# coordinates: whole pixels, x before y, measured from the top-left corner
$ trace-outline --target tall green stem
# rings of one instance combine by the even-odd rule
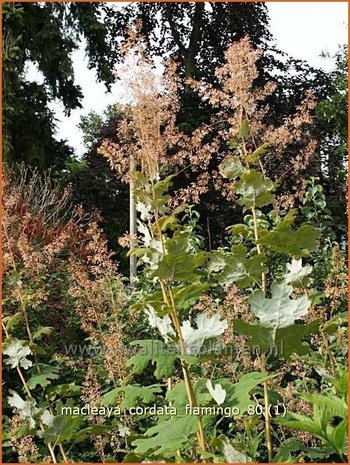
[[[161,280],[160,283],[164,302],[167,306],[172,308],[171,316],[175,330],[179,340],[180,346],[181,354],[185,355],[185,350],[184,341],[181,328],[181,324],[173,296],[170,284]],[[188,399],[191,407],[197,407],[197,402],[195,392],[192,383],[188,365],[183,361],[181,362]],[[197,435],[199,445],[201,450],[205,451],[205,436],[201,417],[197,417],[198,424]],[[165,254],[164,236],[159,223],[159,214],[156,207],[154,213],[155,223],[163,254]],[[156,198],[153,183],[152,184],[152,196],[155,201]]]
[[[269,408],[270,404],[269,397],[268,383],[266,380],[263,384],[264,396],[264,412],[265,422],[266,440],[266,444],[268,455],[268,461],[271,462],[273,456],[272,441],[271,426]],[[253,205],[252,210],[253,221],[254,227],[254,235],[258,254],[262,254],[260,245],[258,243],[259,238],[258,229],[258,225],[257,221],[255,205]],[[260,367],[261,371],[267,373],[265,357],[264,354],[260,358]],[[266,277],[265,273],[262,273],[262,285],[261,285],[263,293],[266,294]]]
[[[268,383],[266,380],[263,384],[264,396],[264,412],[265,422],[266,440],[266,444],[268,455],[268,461],[271,462],[273,457],[272,441],[271,426],[269,408],[270,404],[269,397]],[[258,242],[259,240],[258,225],[256,213],[256,207],[254,203],[251,209],[253,220],[254,235],[258,256],[262,253],[260,244]],[[261,280],[261,289],[265,295],[266,294],[267,286],[265,273],[262,273]],[[260,368],[262,372],[267,373],[265,358],[263,354],[260,358]],[[243,120],[244,110],[241,104],[240,111],[240,123],[242,126]],[[245,156],[247,155],[247,151],[244,137],[242,137],[242,145]],[[259,158],[259,163],[263,174],[264,174],[264,170],[261,162]]]
[[[188,366],[185,362],[182,362],[182,367],[189,400],[191,407],[197,407],[197,401],[196,397],[192,383],[189,371]],[[174,299],[172,293],[171,288],[169,288],[169,294],[173,310],[173,314],[177,324],[179,340],[181,341],[181,353],[185,355],[185,349],[183,337],[180,322],[178,318],[178,313],[176,308]],[[202,422],[202,418],[199,416],[197,417],[198,423],[198,429],[197,434],[198,440],[200,447],[204,452],[205,448],[205,436]]]

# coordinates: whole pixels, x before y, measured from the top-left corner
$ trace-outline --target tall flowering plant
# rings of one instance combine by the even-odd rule
[[[137,258],[143,281],[149,284],[133,292],[129,307],[129,312],[142,311],[155,337],[132,341],[139,351],[126,362],[136,382],[118,387],[104,395],[103,402],[107,405],[121,402],[122,410],[129,411],[137,406],[141,422],[149,404],[155,404],[152,413],[154,422],[130,437],[131,450],[126,460],[141,461],[214,461],[247,462],[254,458],[254,453],[221,432],[219,425],[224,411],[231,420],[230,430],[234,436],[234,423],[251,416],[263,415],[265,427],[266,460],[275,461],[281,449],[275,450],[274,430],[279,423],[294,427],[293,418],[271,420],[285,413],[279,406],[271,386],[280,374],[276,369],[289,361],[294,355],[305,356],[312,352],[311,337],[317,335],[324,339],[329,328],[323,319],[317,317],[309,289],[312,273],[312,266],[302,262],[318,247],[319,233],[312,224],[299,222],[296,209],[288,209],[288,203],[278,193],[279,179],[268,178],[264,162],[273,150],[280,154],[295,138],[302,140],[303,127],[310,123],[310,111],[314,105],[311,94],[307,96],[295,115],[277,129],[267,125],[268,107],[263,105],[264,99],[273,92],[274,84],[268,84],[262,89],[252,88],[257,75],[255,65],[259,54],[245,39],[229,48],[226,54],[227,64],[217,70],[219,88],[211,88],[191,82],[204,97],[223,108],[222,116],[231,113],[228,123],[218,134],[229,140],[219,172],[227,193],[241,206],[246,222],[230,226],[231,247],[209,252],[192,248],[194,234],[182,225],[181,216],[186,206],[184,202],[176,207],[168,192],[175,175],[169,173],[169,159],[179,160],[185,152],[179,148],[183,136],[170,137],[167,130],[168,112],[161,113],[162,102],[168,102],[167,86],[158,89],[156,94],[146,89],[134,90],[139,78],[135,72],[132,87],[134,98],[129,125],[132,147],[137,147],[141,169],[133,173],[133,189],[138,211],[138,245],[129,253]],[[200,310],[199,303],[207,294],[233,285],[244,298],[244,305],[248,306],[249,318],[224,319],[219,309]],[[214,377],[217,365],[236,362],[231,333],[240,336],[252,353],[253,369],[236,377]],[[341,420],[336,443],[323,433],[322,440],[328,442],[339,455],[343,457],[345,415],[342,409]],[[314,146],[312,142],[300,155],[302,163],[308,163]],[[142,86],[150,82],[152,90],[155,78],[142,78]],[[207,127],[196,133],[198,146]],[[117,157],[109,153],[106,157],[118,165]],[[192,136],[189,152],[195,153]],[[208,153],[219,146],[211,143]],[[155,100],[158,111],[151,112]],[[220,124],[216,117],[212,124]],[[146,373],[148,382],[141,376]],[[204,153],[201,147],[198,156]]]

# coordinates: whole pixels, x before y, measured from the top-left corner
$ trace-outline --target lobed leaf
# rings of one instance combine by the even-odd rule
[[[168,458],[175,457],[178,449],[183,450],[191,446],[192,446],[197,430],[197,418],[194,416],[190,416],[180,417],[176,416],[160,422],[156,426],[149,428],[146,432],[144,437],[137,439],[132,442],[132,445],[136,446],[134,452],[143,456],[151,454],[157,457],[159,456]]]
[[[107,406],[115,403],[115,401],[120,394],[120,393],[124,393],[124,397],[120,405],[121,409],[124,410],[129,409],[137,405],[139,400],[146,404],[151,403],[156,401],[156,394],[162,393],[162,388],[160,384],[145,387],[137,385],[130,385],[116,388],[108,392],[102,396],[101,401],[101,406]]]
[[[307,336],[318,333],[322,320],[318,319],[311,322],[306,325],[298,324],[278,329],[274,334],[273,330],[267,328],[258,323],[247,323],[242,320],[234,320],[234,330],[237,334],[249,337],[248,344],[256,354],[264,353],[272,353],[278,358],[283,359],[287,359],[293,354],[304,355],[310,352],[310,345],[303,339]]]
[[[300,297],[295,299],[291,299],[290,296],[293,290],[293,287],[284,283],[280,284],[272,284],[271,289],[272,297],[268,299],[260,289],[253,292],[249,299],[251,310],[260,320],[261,325],[266,327],[271,328],[275,331],[279,328],[283,328],[294,325],[294,321],[307,314],[310,303],[309,299],[305,296]]]
[[[243,173],[245,169],[242,164],[240,160],[237,156],[227,156],[223,161],[220,166],[220,174],[225,177],[229,179],[235,179]]]
[[[234,245],[231,249],[232,254],[228,254],[221,252],[214,252],[210,255],[209,270],[221,285],[229,285],[235,282],[240,287],[245,288],[261,280],[261,274],[267,271],[265,264],[265,256],[262,254],[256,255],[250,258],[246,258],[248,251],[244,245]]]
[[[226,463],[235,463],[233,464],[242,463],[247,463],[251,462],[251,458],[234,448],[232,444],[229,440],[226,435],[222,434],[217,438],[214,438],[210,443],[219,450],[223,455],[225,459]]]
[[[33,374],[30,378],[27,383],[30,389],[35,389],[38,385],[44,388],[51,384],[51,381],[59,378],[59,367],[41,364],[39,364],[41,372],[39,373]]]
[[[277,229],[273,231],[262,231],[258,244],[267,246],[272,250],[279,253],[284,253],[294,257],[303,257],[308,255],[317,248],[320,234],[311,224],[305,224],[294,231],[290,226],[282,229]]]
[[[302,266],[302,260],[301,258],[298,260],[292,260],[292,262],[287,264],[287,268],[288,272],[284,275],[284,282],[288,284],[295,283],[301,283],[305,282],[305,278],[312,272],[312,267],[309,265]]]
[[[20,367],[26,369],[30,368],[33,364],[32,360],[27,359],[27,356],[33,354],[30,348],[17,339],[11,339],[6,345],[3,350],[3,354],[7,355],[9,357],[4,359],[5,364],[9,365],[13,368]]]
[[[253,207],[260,208],[272,203],[275,198],[273,191],[275,188],[275,184],[269,179],[264,179],[262,173],[256,170],[246,170],[240,177],[240,181],[237,182],[236,187],[236,193],[241,195],[243,197],[238,202],[238,204],[242,205],[246,208],[251,208]]]

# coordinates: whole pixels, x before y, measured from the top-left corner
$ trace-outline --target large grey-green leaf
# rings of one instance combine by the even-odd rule
[[[302,283],[305,279],[312,271],[312,267],[308,264],[303,267],[302,264],[302,260],[301,258],[298,260],[294,260],[293,258],[292,262],[287,264],[287,268],[288,272],[285,274],[284,278],[284,282],[288,284],[295,283]]]
[[[216,438],[212,441],[213,445],[219,449],[223,455],[227,463],[248,463],[252,460],[246,455],[234,448],[229,440],[226,435],[221,434],[218,438]]]
[[[84,423],[85,419],[82,414],[71,414],[76,408],[79,412],[79,408],[75,404],[73,399],[68,399],[64,404],[60,399],[56,404],[56,409],[57,415],[53,414],[46,410],[41,417],[42,422],[47,426],[43,434],[44,439],[46,444],[50,443],[63,442],[71,442],[80,426]]]
[[[251,400],[250,392],[258,385],[272,378],[277,375],[269,375],[265,373],[255,372],[244,374],[237,383],[232,383],[230,380],[225,378],[216,380],[213,382],[219,383],[226,392],[226,396],[222,406],[225,407],[235,407],[239,413],[235,415],[235,418],[240,418],[247,410],[249,406],[255,402]]]
[[[185,321],[181,327],[182,331],[182,335],[184,340],[185,350],[187,354],[196,355],[200,352],[202,346],[205,340],[214,338],[222,334],[228,326],[227,320],[220,320],[220,317],[216,314],[210,317],[209,317],[203,313],[197,314],[195,321],[198,328],[193,328],[189,320]]]
[[[311,348],[308,342],[303,339],[312,334],[317,334],[322,320],[320,319],[316,319],[307,324],[296,324],[283,328],[278,328],[275,335],[273,351],[277,347],[280,353],[280,358],[288,359],[293,353],[304,355],[310,352]]]
[[[262,325],[275,331],[279,328],[285,328],[294,324],[293,322],[306,314],[310,305],[309,299],[305,296],[294,299],[290,298],[293,288],[285,283],[280,284],[273,284],[271,287],[272,296],[269,298],[265,297],[263,292],[259,290],[256,291],[250,296],[249,301],[253,313],[259,318]]]
[[[163,317],[158,317],[153,307],[149,306],[148,307],[145,311],[145,314],[146,312],[148,318],[149,324],[152,328],[157,328],[164,339],[166,341],[168,341],[169,337],[169,335],[173,335],[175,334],[170,317],[167,314]]]
[[[188,397],[186,385],[184,381],[181,381],[173,386],[171,390],[167,391],[166,398],[172,406],[176,407],[176,413],[178,416],[182,416],[186,415],[186,408],[188,404]],[[198,381],[193,383],[193,388],[196,398],[198,406],[206,406],[212,403],[212,397],[208,391],[206,384],[207,380],[203,378]]]
[[[83,416],[65,415],[52,416],[48,427],[44,433],[44,438],[46,443],[54,443],[57,441],[63,442],[67,442],[71,441],[79,427],[84,421]]]
[[[2,352],[9,357],[3,361],[7,364],[11,366],[11,368],[21,367],[25,369],[29,368],[33,365],[32,361],[28,360],[26,357],[32,353],[29,347],[23,345],[18,339],[14,339],[7,343]]]
[[[273,347],[273,343],[271,331],[257,322],[251,323],[246,322],[240,319],[236,319],[232,321],[233,323],[234,332],[240,335],[249,337],[250,338],[247,343],[252,350],[258,354],[264,353],[269,351]]]
[[[165,280],[188,282],[196,281],[200,275],[199,269],[203,266],[207,259],[207,255],[206,252],[191,253],[191,233],[183,233],[176,231],[172,238],[168,238],[165,242],[166,254],[162,256],[153,272],[153,276]]]
[[[161,379],[163,377],[168,377],[172,376],[174,364],[179,355],[173,352],[169,353],[168,347],[161,341],[155,340],[138,340],[132,342],[132,345],[140,345],[141,349],[139,353],[132,356],[127,362],[127,366],[132,368],[132,373],[140,374],[148,366],[150,362],[156,365],[155,375],[157,379]]]
[[[35,426],[36,422],[34,417],[41,411],[37,408],[35,400],[31,399],[24,400],[20,397],[18,393],[10,389],[10,395],[7,400],[10,406],[15,408],[18,412],[21,417],[27,420],[31,429]]]
[[[43,388],[47,387],[51,382],[51,381],[59,378],[59,367],[55,366],[51,366],[46,364],[40,364],[40,369],[41,369],[40,373],[36,373],[31,376],[27,383],[30,389],[35,389],[38,384]]]

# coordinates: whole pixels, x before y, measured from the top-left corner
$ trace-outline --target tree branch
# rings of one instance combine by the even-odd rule
[[[182,43],[181,40],[180,35],[173,20],[172,15],[173,5],[169,4],[170,3],[166,3],[164,4],[165,10],[165,15],[170,27],[173,38],[175,42],[179,49],[179,50],[183,57],[185,57],[186,49]]]
[[[196,4],[194,13],[191,24],[192,24],[192,30],[189,44],[188,51],[191,57],[194,59],[200,48],[200,44],[202,27],[202,22],[204,7],[204,3],[198,2]]]

